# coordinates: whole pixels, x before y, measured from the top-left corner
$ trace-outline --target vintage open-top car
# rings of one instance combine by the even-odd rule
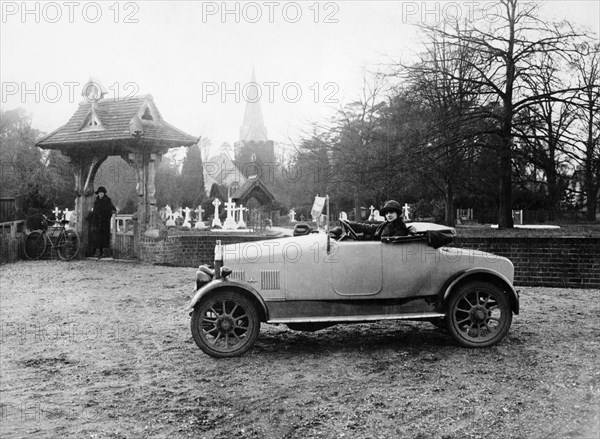
[[[215,267],[199,266],[196,291],[189,305],[193,338],[203,352],[215,357],[230,357],[240,355],[247,351],[257,339],[261,322],[287,325],[290,329],[312,331],[341,323],[357,323],[390,319],[427,320],[439,326],[444,326],[459,344],[466,347],[487,347],[502,340],[510,328],[513,313],[519,314],[519,297],[513,286],[514,267],[510,260],[489,253],[443,246],[454,233],[454,229],[429,223],[409,223],[417,233],[413,236],[384,238],[380,241],[362,240],[345,221],[341,221],[344,232],[337,240],[322,232],[313,233],[307,228],[298,227],[298,236],[221,246],[219,242],[215,248]]]

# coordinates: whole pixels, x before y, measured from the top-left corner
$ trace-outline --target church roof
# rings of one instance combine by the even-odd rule
[[[183,146],[190,146],[198,142],[199,138],[194,137],[165,122],[158,110],[151,95],[142,95],[134,98],[119,100],[112,98],[101,99],[95,103],[87,101],[80,103],[77,110],[66,124],[45,136],[35,144],[39,147],[45,149],[63,149],[76,150],[80,148],[84,150],[93,145],[102,145],[133,144],[138,137],[147,149],[155,150]]]

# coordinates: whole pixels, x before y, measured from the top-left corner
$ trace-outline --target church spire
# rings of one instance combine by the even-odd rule
[[[247,86],[246,100],[246,104],[243,123],[240,129],[240,141],[267,141],[267,131],[264,123],[260,101],[262,90],[256,79],[254,68],[253,67],[250,85]]]

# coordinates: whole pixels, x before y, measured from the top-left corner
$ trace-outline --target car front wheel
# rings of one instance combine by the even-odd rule
[[[192,314],[191,329],[194,340],[200,349],[207,354],[217,358],[232,357],[241,355],[251,348],[258,336],[260,328],[260,322],[256,308],[249,298],[235,291],[218,291],[199,301]]]
[[[446,318],[446,324],[450,334],[464,347],[487,347],[493,345],[503,339],[509,330],[512,320],[512,312],[508,298],[502,289],[492,283],[477,281],[472,281],[461,286],[451,294],[448,304]]]

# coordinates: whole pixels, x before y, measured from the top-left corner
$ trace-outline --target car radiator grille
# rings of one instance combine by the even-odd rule
[[[260,274],[261,274],[261,289],[266,290],[280,290],[280,271],[276,270],[262,270]]]

